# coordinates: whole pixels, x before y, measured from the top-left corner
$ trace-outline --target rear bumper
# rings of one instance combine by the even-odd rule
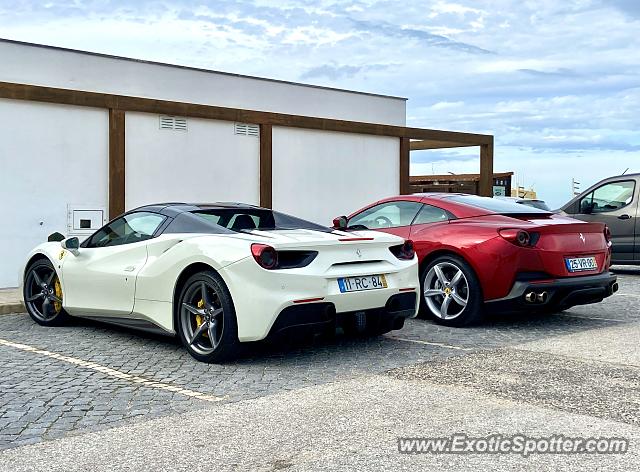
[[[279,313],[269,332],[269,338],[282,334],[300,330],[305,331],[320,332],[333,327],[343,325],[350,315],[357,313],[357,311],[336,313],[335,304],[328,302],[288,306]],[[384,307],[364,310],[359,310],[367,315],[369,319],[375,319],[381,325],[386,325],[391,329],[402,326],[402,320],[415,316],[417,299],[417,293],[413,291],[394,295],[389,298]]]
[[[501,312],[561,310],[577,305],[596,303],[611,295],[617,291],[617,276],[609,272],[597,275],[562,278],[540,281],[516,281],[508,295],[504,298],[488,301],[484,304],[492,312]]]
[[[345,268],[343,273],[334,272],[329,273],[324,269],[319,270],[313,265],[299,269],[268,271],[260,268],[251,257],[230,265],[219,271],[231,293],[235,309],[238,329],[238,339],[242,342],[258,341],[277,331],[281,331],[287,327],[325,322],[329,319],[338,319],[344,313],[378,310],[386,310],[390,302],[396,295],[413,294],[414,301],[411,310],[406,311],[408,316],[416,316],[418,307],[417,294],[419,288],[417,260],[407,261],[399,261],[394,264],[383,262],[375,264],[367,264],[358,272],[351,268]],[[367,274],[384,274],[388,285],[387,288],[344,293],[340,291],[337,279],[340,277]],[[316,307],[331,306],[332,312],[323,313]]]

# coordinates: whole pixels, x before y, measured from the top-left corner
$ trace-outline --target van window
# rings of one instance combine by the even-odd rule
[[[580,213],[586,214],[599,213],[603,213],[618,210],[630,204],[633,199],[635,187],[635,182],[630,180],[609,183],[599,187],[585,196],[580,201]]]

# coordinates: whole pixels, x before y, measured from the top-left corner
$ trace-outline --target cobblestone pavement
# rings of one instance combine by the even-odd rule
[[[238,361],[223,365],[209,365],[194,361],[175,340],[79,320],[66,327],[44,328],[34,323],[24,314],[0,315],[0,449],[8,449],[63,437],[104,430],[151,419],[211,408],[212,402],[223,405],[315,386],[353,380],[361,376],[384,374],[409,382],[424,381],[472,387],[483,393],[534,402],[542,396],[542,390],[521,385],[498,391],[496,385],[482,370],[500,373],[500,366],[509,365],[501,374],[522,379],[529,372],[544,375],[540,363],[557,372],[582,372],[586,375],[615,380],[616,372],[563,360],[572,353],[562,352],[562,359],[547,346],[555,337],[593,335],[595,339],[601,330],[628,330],[638,336],[640,292],[640,270],[631,268],[619,270],[620,293],[599,304],[574,308],[561,314],[541,316],[491,317],[483,325],[462,329],[446,328],[421,319],[409,321],[404,329],[373,339],[310,340],[289,345],[252,344]],[[638,364],[619,368],[623,384],[618,392],[625,404],[617,416],[596,400],[606,395],[606,391],[593,392],[583,397],[583,406],[589,404],[594,407],[579,410],[600,417],[637,425]],[[574,383],[570,376],[552,376],[547,381],[556,386],[554,399],[562,398],[562,377]],[[572,411],[574,406],[552,401],[551,407]],[[512,352],[524,345],[537,347],[527,351]],[[590,341],[576,337],[576,345]],[[536,349],[548,351],[535,354]]]

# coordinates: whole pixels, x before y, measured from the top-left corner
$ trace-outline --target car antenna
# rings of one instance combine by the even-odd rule
[[[625,175],[626,173],[629,169],[630,168],[626,168],[625,171],[620,175]]]

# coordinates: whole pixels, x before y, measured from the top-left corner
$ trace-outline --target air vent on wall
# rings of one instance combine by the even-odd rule
[[[251,136],[258,137],[259,135],[259,126],[255,124],[235,123],[234,132],[237,135]]]
[[[170,130],[187,131],[187,119],[183,117],[167,116],[159,116],[159,125],[160,129]]]

